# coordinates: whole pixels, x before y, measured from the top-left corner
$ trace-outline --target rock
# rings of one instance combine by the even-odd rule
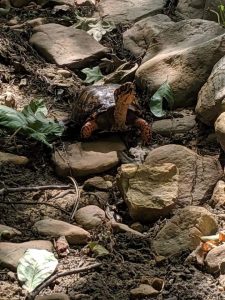
[[[27,24],[34,28],[34,27],[42,25],[46,23],[47,22],[46,18],[40,17],[38,18],[36,18],[31,20],[27,20],[26,23]]]
[[[215,206],[224,206],[225,202],[225,182],[223,180],[219,180],[216,185],[214,189],[213,194],[211,200],[212,205]]]
[[[17,266],[20,259],[24,254],[27,249],[42,249],[46,250],[51,251],[53,250],[53,246],[51,242],[50,241],[40,240],[32,240],[34,241],[30,241],[22,243],[18,243],[0,242],[0,264],[4,267],[6,267],[12,270],[12,271],[16,271]]]
[[[84,194],[80,201],[80,206],[78,207],[83,207],[89,205],[94,205],[100,207],[101,209],[105,209],[106,206],[109,202],[110,198],[110,194],[106,192],[98,191],[94,192],[94,193],[92,192],[91,194],[87,192],[87,193]]]
[[[203,86],[200,91],[198,95],[198,100],[197,105],[195,109],[199,119],[204,123],[208,125],[213,125],[218,116],[225,111],[225,93],[224,89],[225,81],[225,56],[219,60],[215,65],[207,81]]]
[[[156,290],[151,286],[147,284],[140,284],[140,286],[131,290],[130,292],[131,296],[131,299],[142,299],[146,297],[154,297],[158,295],[159,293],[160,292]]]
[[[190,133],[191,130],[195,129],[197,126],[196,120],[195,122],[196,116],[194,115],[189,115],[182,118],[164,119],[153,122],[152,126],[152,130],[154,133],[162,135],[162,136],[171,137],[172,134],[183,134]]]
[[[107,191],[110,187],[108,182],[104,180],[105,179],[99,176],[97,176],[92,178],[91,178],[85,181],[83,187],[84,190],[88,191],[99,190],[103,191]]]
[[[31,2],[31,0],[10,0],[10,2],[13,7],[20,8],[24,6],[25,6]]]
[[[207,268],[208,272],[214,274],[219,272],[220,270],[220,274],[225,274],[225,244],[223,244],[221,245],[216,247],[209,251],[205,259],[205,261]]]
[[[77,223],[86,229],[93,229],[101,225],[105,219],[105,213],[102,209],[97,206],[93,205],[88,205],[88,206],[78,209],[75,215],[75,219]]]
[[[122,0],[101,0],[98,7],[99,12],[102,17],[104,16],[104,20],[111,21],[117,24],[120,23],[128,23],[140,20],[142,18],[149,15],[153,15],[158,13],[162,10],[163,4],[163,0],[141,0],[137,1],[129,0],[124,1]]]
[[[64,69],[61,69],[57,70],[57,73],[61,75],[65,78],[69,78],[73,76],[72,75],[70,71]]]
[[[224,152],[225,150],[225,139],[224,141],[225,133],[225,112],[223,113],[221,113],[217,119],[215,123],[215,130],[218,142],[219,142]]]
[[[194,206],[187,206],[186,208],[182,209],[172,218],[168,222],[158,233],[153,242],[153,249],[156,254],[161,256],[168,257],[177,254],[181,253],[182,251],[193,250],[199,245],[199,237],[202,236],[215,234],[218,230],[218,226],[216,221],[213,216],[209,211],[202,207]]]
[[[151,222],[159,218],[159,217],[168,215],[169,213],[175,205],[178,194],[178,171],[175,165],[170,163],[166,163],[159,166],[143,165],[130,164],[122,165],[119,171],[117,180],[119,188],[125,201],[128,206],[130,216],[135,220],[143,222]]]
[[[65,236],[66,240],[71,244],[86,244],[90,236],[89,232],[79,227],[62,221],[52,219],[48,218],[50,219],[44,219],[39,221],[34,224],[33,229],[38,231],[38,233],[43,235],[56,237]]]
[[[11,163],[17,165],[26,165],[29,161],[29,159],[28,158],[24,156],[20,156],[9,153],[4,152],[0,152],[0,165],[4,163]]]
[[[218,24],[214,22],[196,19],[191,20],[186,20],[170,24],[164,29],[154,36],[143,59],[142,64],[136,72],[136,83],[141,88],[148,88],[149,92],[152,94],[167,80],[173,90],[175,99],[174,107],[183,107],[195,102],[199,91],[202,86],[206,81],[213,67],[225,53],[224,43],[225,39],[224,29]]]
[[[53,161],[55,165],[57,174],[60,176],[64,176],[66,177],[71,175],[71,171],[74,177],[86,176],[94,174],[98,174],[108,170],[118,165],[119,161],[118,155],[118,151],[122,151],[126,148],[123,142],[117,137],[107,138],[91,142],[85,142],[73,144],[66,146],[65,151],[58,151],[53,154]]]
[[[191,0],[182,0],[184,1],[179,1],[177,8],[177,11],[181,13],[184,16],[191,19],[202,19],[204,15],[205,8],[205,4],[206,0],[199,0],[195,1]],[[208,8],[207,6],[206,10]]]
[[[122,223],[119,223],[113,220],[112,220],[110,221],[109,222],[109,223],[111,226],[113,230],[113,232],[117,233],[120,232],[124,232],[134,235],[141,237],[144,237],[144,235],[138,231],[131,228],[127,225]]]
[[[10,239],[14,237],[15,236],[23,234],[18,230],[14,228],[4,225],[0,224],[0,236],[2,240],[2,238],[5,239]]]
[[[76,5],[79,6],[94,6],[94,4],[92,0],[75,0]]]
[[[141,233],[145,230],[144,229],[143,225],[139,222],[134,222],[136,223],[131,224],[130,228],[131,226],[131,230],[132,229]]]
[[[163,14],[157,14],[159,15],[151,16],[147,17],[142,20],[137,22],[129,29],[123,33],[123,38],[124,48],[130,51],[135,57],[139,57],[144,55],[148,48],[154,35],[158,34],[160,31],[168,27],[168,23],[173,23],[169,17]]]
[[[53,293],[53,294],[41,296],[37,296],[36,295],[35,300],[70,300],[69,296],[63,293]]]
[[[197,205],[200,202],[204,201],[210,198],[214,187],[217,182],[221,178],[223,174],[221,166],[218,160],[213,157],[201,156],[195,152],[185,147],[180,145],[171,144],[169,145],[162,146],[150,151],[146,159],[145,164],[152,166],[155,165],[160,165],[164,163],[170,163],[175,164],[179,171],[179,188],[178,203],[182,206],[193,204]]]
[[[34,33],[31,38],[30,42],[37,50],[48,62],[55,63],[60,66],[66,66],[69,68],[73,69],[89,67],[91,62],[98,60],[105,56],[108,50],[97,42],[94,38],[84,31],[73,27],[66,27],[59,24],[49,23],[34,28]]]

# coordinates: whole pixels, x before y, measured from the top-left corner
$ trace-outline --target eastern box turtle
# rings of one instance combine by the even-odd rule
[[[136,126],[141,132],[141,136],[143,143],[148,144],[151,139],[151,127],[145,120],[140,117],[141,113],[140,109],[137,103],[136,97],[135,88],[133,83],[129,82],[121,85],[117,84],[109,84],[97,86],[97,85],[85,87],[81,92],[79,96],[73,104],[72,113],[72,121],[82,126],[81,131],[81,138],[89,138],[95,130],[105,131],[103,130],[112,131],[123,131],[127,129],[127,126]]]

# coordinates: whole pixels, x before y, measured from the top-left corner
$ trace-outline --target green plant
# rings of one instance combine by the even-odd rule
[[[216,14],[218,23],[223,26],[225,26],[225,6],[221,3],[218,7],[218,11],[212,10],[214,9],[209,9],[209,11],[210,11],[215,14]]]
[[[51,148],[50,142],[56,138],[61,136],[64,130],[64,126],[52,120],[46,118],[47,113],[47,109],[44,104],[42,100],[35,100],[37,101],[32,101],[29,105],[25,106],[21,112],[19,112],[9,107],[0,104],[0,125],[16,133],[20,132],[22,134],[28,137],[33,138],[45,144]]]

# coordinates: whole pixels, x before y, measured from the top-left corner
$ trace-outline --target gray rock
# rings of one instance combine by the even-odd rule
[[[163,14],[159,14],[157,15],[148,17],[135,23],[132,27],[123,33],[123,38],[124,48],[130,51],[134,56],[139,57],[144,55],[148,48],[152,40],[153,36],[157,34],[164,29],[168,28],[168,25],[173,23],[169,17]]]
[[[116,23],[125,23],[130,22],[137,21],[147,16],[152,15],[159,13],[162,9],[163,5],[163,0],[138,0],[140,1],[128,0],[125,1],[121,0],[101,0],[98,7],[99,12],[102,17],[105,16],[104,19],[108,21],[112,21]]]
[[[225,150],[225,112],[224,112],[219,115],[220,116],[216,119],[215,126],[215,130],[218,142],[219,142],[224,152]]]
[[[39,221],[34,224],[33,229],[37,231],[40,234],[48,236],[56,237],[65,236],[66,240],[71,244],[86,244],[90,236],[89,232],[79,227],[62,221],[52,219],[48,218],[50,219],[44,219]]]
[[[66,146],[66,151],[58,151],[53,154],[53,161],[55,165],[56,171],[59,176],[69,176],[72,171],[73,176],[77,177],[90,175],[94,174],[98,174],[108,170],[118,165],[119,161],[118,155],[118,151],[122,151],[126,148],[124,144],[120,139],[116,137],[106,138],[103,140],[99,140],[91,142],[86,142],[73,144]]]
[[[181,0],[183,1],[179,1],[179,3],[177,7],[178,12],[182,13],[181,14],[187,18],[194,19],[202,19],[204,15],[205,5],[206,0]]]
[[[176,165],[179,171],[179,191],[178,200],[180,205],[183,206],[193,204],[197,205],[200,202],[210,199],[214,187],[218,180],[223,176],[223,172],[221,166],[219,162],[216,158],[212,157],[200,156],[195,152],[185,147],[180,145],[171,144],[169,145],[162,146],[150,151],[146,159],[145,164],[152,166],[153,165],[160,165],[164,163],[172,163]]]
[[[214,22],[196,19],[191,20],[187,20],[171,24],[168,23],[168,27],[164,29],[154,36],[143,59],[142,64],[136,72],[136,79],[137,85],[143,88],[147,87],[152,94],[166,81],[170,84],[173,90],[175,98],[175,102],[174,107],[183,107],[195,102],[198,92],[207,79],[213,67],[225,53],[224,40],[225,42],[225,30],[218,24]]]
[[[225,274],[225,244],[223,244],[221,245],[216,247],[209,251],[205,259],[205,261],[207,268],[208,272],[214,274],[219,272],[219,270],[221,274]]]
[[[168,214],[174,206],[176,202],[178,194],[178,170],[174,164],[167,163],[159,166],[143,165],[130,164],[122,165],[119,171],[117,180],[119,188],[128,207],[130,216],[135,220],[143,222],[150,222]]]
[[[45,59],[51,63],[55,63],[60,66],[66,66],[71,69],[89,67],[90,63],[105,56],[108,50],[96,41],[94,38],[84,31],[73,27],[66,27],[59,24],[49,23],[34,28],[34,33],[29,41]]]
[[[18,230],[14,228],[4,225],[0,224],[0,237],[4,239],[9,239],[14,237],[15,236],[23,234]]]
[[[187,250],[194,250],[199,244],[199,237],[202,236],[214,234],[218,231],[218,227],[217,223],[212,214],[203,207],[193,206],[189,206],[185,208],[180,210],[158,233],[156,237],[153,242],[153,249],[156,254],[167,257],[173,255],[180,253]]]
[[[88,205],[88,206],[81,208],[76,212],[75,217],[76,222],[80,225],[86,229],[93,229],[97,227],[103,223],[105,219],[105,213],[102,209],[97,206],[93,205]]]
[[[225,82],[225,56],[216,63],[207,81],[203,86],[200,91],[198,95],[198,100],[196,108],[196,112],[200,120],[204,123],[208,125],[213,125],[218,116],[223,112],[225,112],[225,92],[224,88]]]
[[[16,155],[10,153],[0,152],[0,165],[4,163],[11,163],[17,165],[26,165],[29,161],[29,159],[28,158],[24,156],[20,156]]]
[[[24,254],[27,249],[42,249],[46,250],[51,251],[53,250],[53,246],[51,242],[50,241],[40,240],[35,240],[31,241],[22,243],[16,243],[0,242],[0,264],[4,267],[6,267],[12,270],[12,271],[16,271],[17,266],[20,259]]]
[[[187,115],[182,118],[164,119],[153,122],[152,126],[152,130],[154,133],[162,135],[162,136],[171,137],[171,135],[182,134],[190,133],[190,131],[195,129],[196,127],[197,129],[196,116],[194,115]]]

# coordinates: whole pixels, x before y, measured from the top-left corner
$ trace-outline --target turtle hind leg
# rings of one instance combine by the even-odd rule
[[[141,132],[141,137],[143,144],[148,144],[146,145],[150,144],[152,133],[151,127],[148,123],[148,122],[141,118],[137,118],[135,121],[135,125]]]
[[[98,129],[98,126],[95,120],[90,120],[85,123],[81,129],[81,138],[82,138],[86,139],[90,137],[94,131]]]
[[[114,123],[114,128],[119,130],[123,130],[126,128],[125,123],[126,123],[127,111],[129,106],[136,98],[134,84],[130,82],[129,82],[122,85],[114,91],[115,105],[114,115],[114,119],[115,125]]]

